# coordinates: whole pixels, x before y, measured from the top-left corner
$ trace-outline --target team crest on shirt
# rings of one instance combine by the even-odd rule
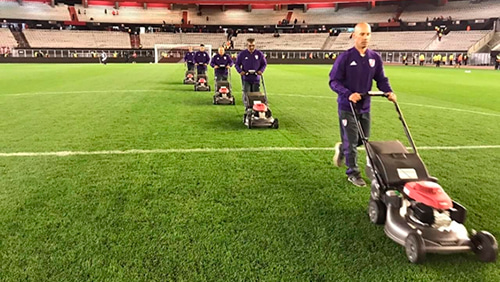
[[[259,59],[258,55],[255,55],[255,59],[259,60],[257,59]]]
[[[374,67],[375,65],[375,59],[369,59],[369,63],[370,67]]]

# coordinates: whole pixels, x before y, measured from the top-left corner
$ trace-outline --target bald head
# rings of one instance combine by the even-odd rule
[[[370,42],[371,34],[371,28],[369,24],[367,23],[358,23],[355,27],[353,37],[355,41],[355,48],[359,51],[363,53],[367,49]]]

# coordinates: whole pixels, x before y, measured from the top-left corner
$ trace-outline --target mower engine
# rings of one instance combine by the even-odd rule
[[[203,78],[201,78],[198,80],[199,84],[200,84],[204,86],[206,84],[206,80]]]
[[[411,216],[418,221],[437,229],[449,227],[452,221],[449,210],[453,208],[453,204],[451,199],[441,187],[440,185],[434,182],[426,181],[422,181],[418,182],[410,182],[405,184],[403,191],[409,199],[406,207],[412,211]]]
[[[266,113],[268,109],[266,105],[264,103],[258,102],[256,101],[254,105],[253,106],[253,110],[258,114],[258,118],[266,118]]]
[[[224,98],[228,97],[227,96],[228,93],[229,95],[229,90],[226,86],[222,86],[218,91],[222,96]]]

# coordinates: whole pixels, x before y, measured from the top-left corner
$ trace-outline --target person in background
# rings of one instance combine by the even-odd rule
[[[229,70],[233,64],[233,62],[231,58],[228,54],[225,54],[225,52],[224,47],[219,47],[218,52],[211,60],[210,64],[213,69],[214,67],[214,71],[216,78],[217,81],[227,81],[228,75]]]
[[[204,44],[200,44],[200,50],[195,53],[194,60],[195,65],[197,69],[198,74],[205,74],[207,69],[207,65],[209,64],[210,60],[210,55],[205,51],[205,47]]]
[[[184,57],[184,62],[186,63],[187,67],[188,70],[190,71],[194,70],[195,64],[194,65],[194,60],[195,52],[193,52],[193,47],[191,46],[188,47],[188,53],[187,51]]]
[[[424,65],[425,59],[425,55],[423,54],[422,53],[419,57],[419,65],[422,66]]]
[[[100,56],[100,60],[102,64],[106,65],[107,64],[107,60],[108,56],[107,55],[103,50]]]

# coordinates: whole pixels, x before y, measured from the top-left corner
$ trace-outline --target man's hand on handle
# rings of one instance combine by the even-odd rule
[[[354,103],[356,103],[362,99],[361,94],[356,92],[354,93],[353,93],[349,96],[349,100]]]
[[[393,92],[389,92],[385,94],[387,94],[387,99],[392,102],[396,102],[397,100],[396,94],[393,93]]]
[[[262,71],[257,71],[258,76],[259,75],[262,75]]]
[[[354,92],[356,93],[352,93],[349,97],[349,101],[356,103],[362,99],[362,95],[360,93]],[[397,100],[396,94],[395,94],[392,92],[387,92],[389,93],[384,93],[384,95],[388,100],[392,102],[396,102]],[[380,97],[382,94],[382,92],[379,93],[381,94],[377,93]]]
[[[240,74],[241,75],[243,76],[247,73],[245,71],[241,71]]]

